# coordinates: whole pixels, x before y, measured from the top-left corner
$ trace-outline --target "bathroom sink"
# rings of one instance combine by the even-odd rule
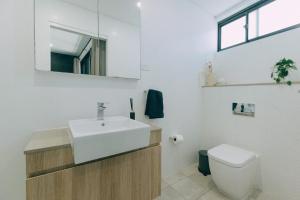
[[[89,119],[75,120],[69,121],[69,137],[70,137],[74,155],[75,164],[78,164],[102,158],[126,152],[133,150],[142,148],[148,146],[150,141],[150,126],[141,122],[136,121],[125,117],[117,116],[115,117],[107,117],[103,120]]]

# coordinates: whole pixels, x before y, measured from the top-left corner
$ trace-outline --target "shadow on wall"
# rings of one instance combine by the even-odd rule
[[[52,87],[75,88],[94,88],[127,89],[137,89],[139,80],[134,79],[118,78],[112,78],[87,75],[74,74],[55,72],[51,72],[41,71],[35,70],[34,77],[34,85],[44,87]]]

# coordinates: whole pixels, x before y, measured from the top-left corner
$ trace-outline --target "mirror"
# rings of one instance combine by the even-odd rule
[[[140,79],[140,68],[141,64],[140,59],[140,4],[138,0],[99,0],[99,37],[107,39],[107,70],[108,76],[113,77],[126,77]]]
[[[78,74],[137,79],[140,79],[140,3],[136,0],[35,0],[35,67],[39,70]]]
[[[50,27],[50,36],[51,60],[51,71],[60,72],[70,73],[91,75],[106,76],[106,41],[86,35],[73,32],[54,27]]]

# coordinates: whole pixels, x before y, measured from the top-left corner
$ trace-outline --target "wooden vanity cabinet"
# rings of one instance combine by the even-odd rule
[[[27,171],[26,188],[26,199],[29,200],[152,200],[159,196],[161,192],[161,148],[160,144],[161,138],[161,130],[153,127],[151,131],[151,136],[149,140],[149,146],[145,148],[99,160],[77,165],[74,164],[71,145],[68,142],[66,130],[61,129],[57,135],[53,134],[52,141],[41,147],[41,142],[45,136],[51,137],[51,133],[56,132],[58,130],[49,131],[44,135],[40,133],[34,135],[31,141],[25,149]],[[35,147],[38,143],[39,150]]]

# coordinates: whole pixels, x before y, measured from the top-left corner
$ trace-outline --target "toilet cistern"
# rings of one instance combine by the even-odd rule
[[[208,150],[208,153],[210,170],[212,175],[212,179],[220,191],[229,197],[233,200],[243,200],[248,199],[251,195],[255,188],[256,183],[257,161],[257,155],[253,152],[248,151],[231,145],[224,144]]]
[[[107,107],[105,107],[105,103],[103,102],[98,102],[97,105],[97,120],[104,120],[104,112]]]

